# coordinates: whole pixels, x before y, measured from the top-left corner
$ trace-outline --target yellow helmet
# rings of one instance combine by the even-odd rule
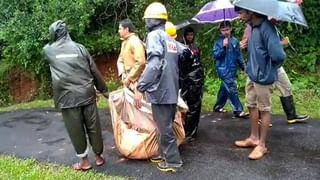
[[[144,13],[144,15],[143,19],[147,18],[160,19],[168,20],[168,16],[167,11],[165,7],[162,3],[156,2],[154,2],[150,4],[146,9]]]
[[[167,21],[165,25],[165,32],[173,38],[176,38],[177,37],[175,25],[173,23],[169,21]]]

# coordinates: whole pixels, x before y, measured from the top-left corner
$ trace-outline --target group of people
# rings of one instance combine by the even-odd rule
[[[157,1],[149,5],[145,11],[144,18],[148,32],[143,43],[135,33],[132,22],[128,19],[119,22],[118,32],[122,41],[120,54],[117,62],[119,75],[124,85],[135,93],[134,104],[139,109],[142,105],[141,100],[145,97],[147,102],[151,103],[153,118],[157,125],[159,137],[159,154],[151,158],[151,162],[157,162],[157,168],[162,171],[175,172],[183,164],[172,127],[177,105],[179,90],[181,96],[186,102],[189,108],[184,128],[187,140],[195,138],[197,133],[201,109],[203,78],[203,70],[201,65],[199,48],[194,42],[194,32],[192,28],[187,28],[184,34],[185,44],[180,43],[174,39],[176,37],[175,30],[170,32],[170,26],[166,27],[168,16],[165,6]],[[213,110],[217,112],[225,112],[224,105],[229,99],[235,117],[242,118],[248,117],[240,103],[234,79],[238,63],[243,73],[248,75],[248,80],[246,86],[246,105],[249,110],[251,121],[251,134],[247,139],[236,141],[235,145],[241,147],[255,147],[248,157],[252,159],[259,159],[266,153],[267,149],[265,144],[268,127],[270,123],[271,95],[274,82],[282,94],[281,101],[288,118],[288,123],[306,120],[307,116],[297,115],[295,111],[289,81],[281,65],[285,58],[285,54],[278,34],[273,24],[264,16],[242,8],[235,7],[240,19],[251,26],[250,35],[245,37],[240,43],[232,36],[230,22],[222,22],[219,29],[221,33],[214,43],[213,53],[219,78],[221,79],[221,84]],[[49,29],[52,41],[44,47],[44,55],[50,65],[53,87],[55,106],[61,110],[65,125],[77,155],[81,160],[73,165],[74,170],[87,170],[93,168],[88,159],[87,135],[95,155],[95,164],[99,166],[104,164],[103,149],[103,143],[96,103],[96,91],[100,91],[105,97],[109,96],[105,83],[94,62],[84,46],[75,42],[70,38],[66,24],[59,19],[51,25]],[[246,49],[248,57],[246,64],[242,61],[241,49]],[[261,133],[259,137],[258,119],[261,119]]]

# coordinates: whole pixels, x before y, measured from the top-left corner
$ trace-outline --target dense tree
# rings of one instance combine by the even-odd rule
[[[118,51],[120,47],[120,41],[117,32],[118,22],[122,19],[127,17],[133,20],[137,33],[143,38],[145,31],[144,23],[142,19],[144,10],[153,0],[118,0],[114,1],[98,0],[26,0],[22,1],[18,0],[0,0],[0,55],[1,61],[12,64],[22,66],[31,70],[42,77],[46,81],[50,80],[47,66],[42,57],[42,48],[48,41],[48,28],[50,24],[56,20],[61,19],[67,23],[71,32],[71,37],[75,40],[85,45],[92,54],[98,54]],[[298,27],[293,24],[283,23],[280,27],[280,31],[284,34],[290,37],[293,46],[297,49],[297,53],[288,51],[288,59],[286,62],[290,67],[294,67],[293,71],[306,72],[318,72],[320,53],[320,33],[318,33],[320,22],[320,0],[306,0],[302,5],[304,13],[309,24],[309,28]],[[163,0],[159,1],[165,4],[169,14],[169,18],[173,23],[177,23],[183,20],[191,18],[209,0]],[[213,41],[216,37],[218,31],[213,28],[217,25],[205,25],[198,29],[196,39],[200,47],[202,54],[202,60],[205,65],[206,73],[214,76],[213,69],[213,61],[210,56]],[[241,37],[243,28],[243,24],[238,21],[233,22],[234,27],[234,33],[236,37]]]

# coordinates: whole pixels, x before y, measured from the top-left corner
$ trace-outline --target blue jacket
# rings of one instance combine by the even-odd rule
[[[282,47],[279,36],[275,29],[274,25],[265,18],[262,18],[258,23],[252,26],[252,31],[250,34],[248,42],[248,49],[247,54],[248,58],[247,65],[247,73],[250,79],[255,82],[261,84],[271,84],[278,79],[277,74],[277,70],[281,65],[286,56]]]
[[[229,43],[227,47],[223,47],[223,41],[225,37],[221,34],[220,34],[214,43],[213,51],[212,55],[213,57],[216,61],[216,67],[219,78],[223,79],[228,78],[233,78],[236,72],[237,66],[238,63],[240,67],[244,72],[245,68],[245,67],[244,63],[242,59],[242,55],[240,49],[238,41],[233,37],[230,38],[228,43]]]

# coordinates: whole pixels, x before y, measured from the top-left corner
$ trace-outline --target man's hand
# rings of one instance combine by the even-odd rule
[[[230,39],[226,38],[223,40],[223,46],[226,47],[228,46],[228,40]]]
[[[241,71],[242,75],[245,76],[247,75],[245,71]]]
[[[285,37],[281,40],[281,44],[284,45],[284,46],[289,44],[289,37]]]
[[[245,39],[239,42],[239,44],[241,49],[243,49],[247,48],[247,39]]]
[[[132,83],[131,82],[128,78],[126,78],[123,83],[126,87],[130,87],[128,86]]]
[[[136,108],[141,108],[142,104],[141,102],[143,95],[143,93],[142,93],[137,90],[135,92],[134,100],[134,104]]]
[[[105,92],[101,94],[106,98],[109,98],[109,92]]]

